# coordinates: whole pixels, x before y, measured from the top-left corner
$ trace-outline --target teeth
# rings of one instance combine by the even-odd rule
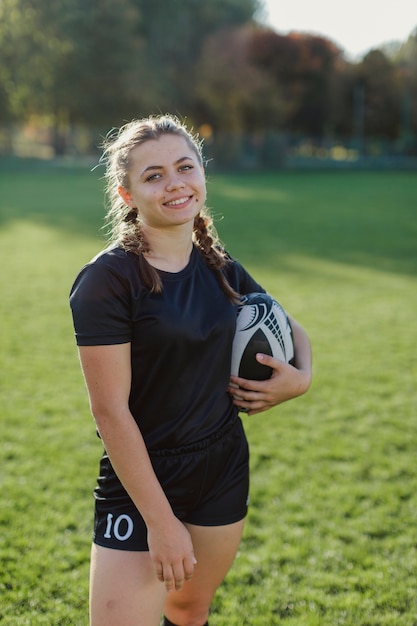
[[[170,206],[175,206],[181,204],[182,204],[188,200],[188,197],[184,197],[170,202],[165,203]]]

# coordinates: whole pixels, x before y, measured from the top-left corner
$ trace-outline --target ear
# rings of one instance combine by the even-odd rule
[[[125,187],[121,186],[118,187],[118,192],[121,197],[127,206],[128,206],[132,208],[136,208],[131,194]]]

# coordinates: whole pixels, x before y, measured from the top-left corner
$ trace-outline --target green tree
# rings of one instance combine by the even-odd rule
[[[4,122],[9,114],[22,121],[33,114],[49,117],[55,129],[57,151],[61,150],[63,131],[76,123],[99,125],[117,124],[132,116],[167,110],[196,117],[199,113],[195,94],[196,70],[206,38],[217,30],[243,24],[251,19],[260,5],[259,0],[146,0],[62,0],[52,3],[29,0],[0,0],[0,48],[1,64],[0,113]]]
[[[58,3],[37,3],[30,0],[2,0],[0,7],[0,50],[2,61],[2,80],[7,96],[10,110],[16,118],[23,120],[33,114],[49,116],[55,130],[55,145],[57,152],[62,151],[62,131],[77,121],[97,125],[108,121],[114,114],[115,109],[129,109],[132,97],[126,84],[126,74],[135,57],[132,53],[136,43],[133,38],[133,26],[137,14],[128,0],[62,0]]]
[[[330,120],[330,104],[332,100],[331,88],[334,84],[335,71],[341,57],[341,51],[330,41],[322,37],[293,33],[289,35],[280,35],[269,29],[258,29],[253,38],[250,55],[253,63],[271,76],[275,82],[275,88],[279,91],[281,99],[285,102],[285,113],[282,122],[286,129],[295,132],[302,132],[321,137],[327,130]]]
[[[417,151],[417,28],[415,28],[408,39],[401,48],[396,59],[398,70],[400,74],[402,87],[401,98],[401,133],[406,149],[411,149],[414,145],[414,151]]]
[[[198,120],[208,122],[216,130],[232,132],[241,132],[245,130],[255,132],[265,128],[277,128],[282,117],[284,106],[270,76],[252,63],[249,56],[254,27],[246,26],[239,28],[218,31],[207,39],[197,68],[196,93],[200,103],[198,108],[206,118]]]
[[[180,114],[188,114],[197,118],[199,104],[195,97],[195,85],[199,80],[200,65],[199,61],[207,39],[214,33],[243,25],[251,21],[262,3],[258,0],[177,0],[131,0],[140,13],[139,32],[141,40],[145,41],[147,61],[147,78],[157,96],[156,107],[162,110],[169,109]]]
[[[363,123],[365,136],[395,139],[399,136],[401,123],[401,86],[399,74],[393,62],[380,50],[371,50],[355,68],[354,75],[354,90],[360,87],[363,91]]]

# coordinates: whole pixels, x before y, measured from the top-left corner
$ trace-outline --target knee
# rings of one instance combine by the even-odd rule
[[[205,626],[208,624],[209,606],[204,602],[195,601],[182,602],[180,601],[170,603],[169,609],[167,607],[166,613],[169,617],[169,619],[165,618],[165,622],[166,626],[193,626]]]

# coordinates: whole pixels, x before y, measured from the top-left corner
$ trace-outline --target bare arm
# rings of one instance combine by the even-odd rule
[[[187,529],[174,515],[170,505],[155,474],[141,433],[129,409],[128,402],[131,383],[131,368],[130,343],[118,345],[79,347],[81,364],[89,395],[91,410],[101,437],[112,464],[119,478],[147,524],[150,554],[155,566],[158,578],[165,583],[167,590],[181,589],[184,579],[189,579],[192,575],[195,562],[192,543]]]
[[[261,354],[257,355],[257,360],[263,364],[274,369],[271,378],[264,381],[252,381],[237,377],[231,377],[231,382],[239,386],[238,397],[236,397],[236,388],[230,387],[229,392],[235,397],[234,404],[247,410],[249,415],[264,411],[286,401],[306,393],[311,383],[312,373],[312,359],[310,342],[306,333],[296,320],[289,316],[293,332],[295,355],[295,361],[294,366],[279,361],[268,355]]]

